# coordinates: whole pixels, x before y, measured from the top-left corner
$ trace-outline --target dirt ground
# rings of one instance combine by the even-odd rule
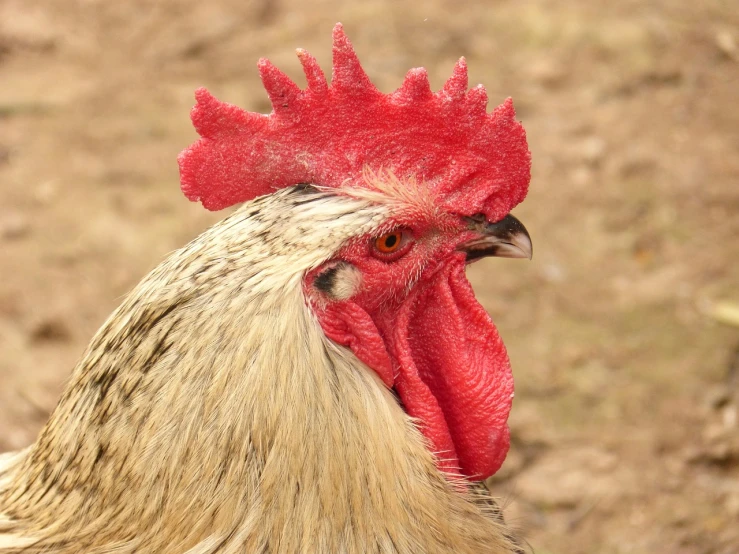
[[[507,462],[494,480],[512,522],[525,534],[533,550],[542,554],[613,553],[688,554],[739,553],[739,330],[736,312],[739,301],[739,13],[734,0],[625,2],[587,1],[452,2],[233,0],[215,1],[0,0],[0,343],[0,451],[22,447],[33,440],[92,333],[148,269],[220,217],[186,201],[178,189],[177,153],[196,138],[188,117],[195,87],[206,85],[217,97],[259,112],[271,109],[257,77],[256,60],[264,55],[304,84],[293,49],[304,46],[329,69],[331,27],[342,20],[371,78],[386,93],[397,87],[409,67],[425,66],[438,89],[459,56],[467,56],[471,81],[485,83],[492,107],[512,95],[528,134],[534,165],[530,196],[515,212],[531,231],[536,249],[533,263],[490,259],[471,268],[471,280],[509,347],[518,388],[512,416],[513,446]]]

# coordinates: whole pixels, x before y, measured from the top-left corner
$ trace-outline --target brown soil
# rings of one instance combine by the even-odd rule
[[[177,152],[196,138],[187,117],[195,87],[205,84],[220,98],[257,111],[270,110],[255,69],[257,57],[266,56],[303,84],[294,48],[305,47],[329,68],[331,25],[341,20],[372,78],[383,91],[394,90],[409,67],[427,66],[435,89],[440,87],[458,56],[467,56],[472,83],[484,82],[493,105],[512,95],[529,137],[535,167],[529,199],[515,211],[531,231],[536,249],[533,264],[494,259],[474,266],[470,277],[509,346],[518,385],[512,420],[514,442],[508,461],[495,480],[512,519],[539,553],[739,553],[739,328],[731,324],[731,308],[739,303],[739,14],[732,0],[626,2],[585,1],[419,2],[311,0],[134,1],[72,0],[3,0],[0,4],[0,420],[0,450],[20,448],[33,440],[90,336],[147,269],[220,217],[184,200],[178,189]]]

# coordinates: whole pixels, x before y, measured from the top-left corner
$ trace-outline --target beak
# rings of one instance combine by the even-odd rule
[[[479,231],[482,236],[465,242],[459,245],[457,249],[466,253],[466,259],[468,263],[483,257],[492,256],[510,258],[532,258],[533,250],[532,243],[529,233],[521,222],[510,214],[498,222],[494,223],[481,222],[477,219],[469,218],[470,228]]]

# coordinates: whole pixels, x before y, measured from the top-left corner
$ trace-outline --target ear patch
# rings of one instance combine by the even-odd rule
[[[324,271],[317,275],[313,282],[313,286],[334,301],[341,301],[349,299],[358,292],[362,282],[362,276],[360,270],[353,265],[344,261],[340,261],[324,270]]]

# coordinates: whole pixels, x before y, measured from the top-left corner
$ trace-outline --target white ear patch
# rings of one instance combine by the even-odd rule
[[[340,261],[335,264],[327,268],[316,277],[313,283],[313,286],[334,301],[341,301],[349,299],[359,291],[362,283],[362,276],[360,270],[348,262]]]

